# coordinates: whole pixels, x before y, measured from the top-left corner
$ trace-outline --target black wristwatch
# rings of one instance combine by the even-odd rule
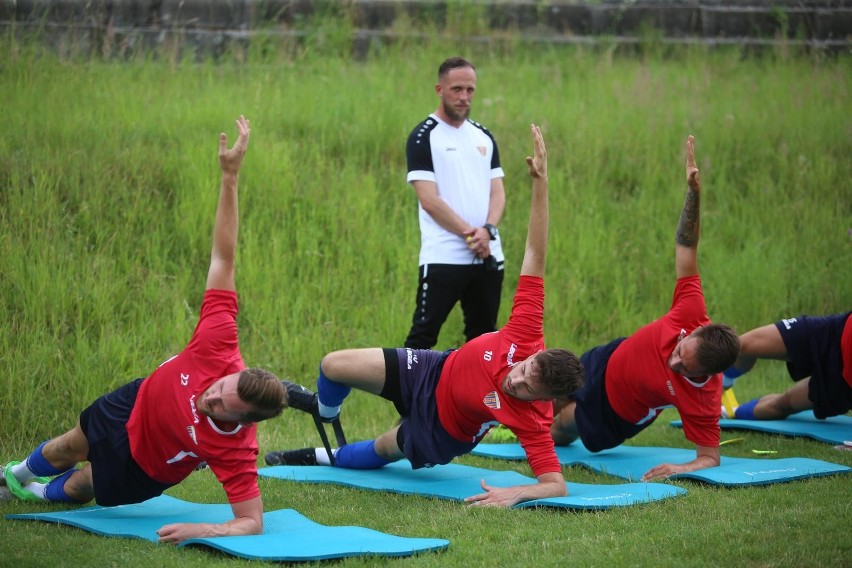
[[[486,224],[482,226],[488,231],[490,236],[490,240],[496,240],[498,235],[498,228],[493,225],[489,223],[486,223]]]

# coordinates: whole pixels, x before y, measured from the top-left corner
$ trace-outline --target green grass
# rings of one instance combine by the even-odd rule
[[[204,286],[218,185],[217,133],[235,136],[233,121],[241,112],[251,119],[253,132],[241,179],[241,228],[237,278],[241,299],[241,344],[245,361],[312,386],[321,355],[336,348],[401,344],[408,330],[417,275],[418,233],[414,193],[405,183],[404,141],[411,128],[438,104],[432,89],[437,63],[457,51],[471,56],[480,70],[474,117],[495,131],[506,175],[508,209],[500,228],[508,260],[501,323],[508,315],[524,244],[529,195],[524,158],[531,150],[528,123],[541,123],[548,146],[551,184],[551,221],[546,328],[547,343],[579,351],[631,331],[666,312],[674,285],[673,235],[684,197],[683,141],[692,132],[704,186],[700,264],[710,317],[744,330],[790,315],[835,313],[852,307],[852,125],[850,121],[850,60],[772,54],[746,59],[736,50],[707,51],[697,47],[627,56],[606,49],[469,46],[456,40],[376,49],[365,62],[353,62],[341,48],[317,40],[297,49],[270,41],[212,63],[137,54],[123,62],[58,58],[4,37],[0,67],[0,314],[0,417],[0,458],[22,458],[35,444],[72,426],[78,413],[96,396],[150,370],[184,346],[194,328]],[[837,566],[849,563],[850,477],[840,476],[765,487],[730,490],[684,482],[688,495],[661,503],[597,513],[482,510],[426,499],[260,480],[266,509],[294,508],[323,524],[356,524],[401,535],[448,538],[450,550],[405,560],[346,560],[339,565],[655,565]],[[64,564],[199,566],[242,563],[213,553],[95,537],[75,529],[2,520],[0,524],[0,558],[19,567]],[[852,466],[852,456],[816,442],[739,433],[746,441],[723,447],[723,455],[751,456],[751,449],[777,449],[776,457],[807,456]],[[357,392],[347,402],[343,418],[349,439],[369,438],[395,423],[392,405]],[[259,427],[262,450],[315,445],[319,440],[308,417],[289,412]],[[781,364],[764,363],[736,386],[741,401],[789,385]],[[210,473],[201,472],[168,493],[194,501],[223,502],[224,495]],[[632,443],[690,447],[667,413]],[[460,315],[454,311],[437,347],[455,346],[462,340]],[[616,483],[614,478],[566,468],[569,482]],[[466,457],[459,462],[529,472],[527,466]],[[0,514],[51,508],[8,502]]]

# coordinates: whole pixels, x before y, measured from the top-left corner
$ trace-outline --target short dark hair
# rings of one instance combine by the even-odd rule
[[[251,422],[258,422],[280,415],[287,406],[287,397],[286,390],[280,380],[271,372],[258,368],[245,368],[238,376],[237,393],[242,401],[253,406],[255,410],[245,414],[242,421]]]
[[[438,77],[439,83],[452,69],[469,68],[476,70],[475,66],[469,61],[461,57],[455,56],[457,57],[451,57],[442,62],[438,69]]]
[[[566,399],[571,399],[584,383],[584,369],[576,355],[570,351],[563,349],[548,349],[537,354],[535,358],[539,368],[539,379],[553,398]]]
[[[701,340],[695,351],[696,360],[705,374],[712,375],[724,371],[733,365],[740,353],[741,346],[739,336],[733,328],[724,324],[710,323],[694,330],[691,335]]]

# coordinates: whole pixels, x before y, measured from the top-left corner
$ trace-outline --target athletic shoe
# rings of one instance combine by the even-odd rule
[[[3,472],[4,483],[14,496],[24,501],[43,501],[31,492],[26,490],[11,472],[11,467],[20,463],[19,461],[10,461],[3,468]],[[48,483],[50,479],[46,477],[36,477],[30,480],[44,484]]]
[[[517,437],[507,428],[501,424],[489,430],[484,441],[490,443],[514,443],[518,441]]]
[[[721,406],[720,418],[722,419],[726,419],[733,418],[729,416],[727,411],[724,405]]]
[[[265,459],[266,464],[271,466],[280,465],[305,466],[317,465],[315,448],[303,448],[305,449],[285,450],[277,452],[270,452],[266,454]]]
[[[299,410],[315,416],[319,416],[318,401],[318,395],[305,387],[287,380],[280,380],[287,390],[288,398],[288,407]]]

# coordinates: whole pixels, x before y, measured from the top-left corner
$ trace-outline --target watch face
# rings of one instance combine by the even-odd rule
[[[497,237],[498,232],[496,227],[491,226],[487,226],[489,227],[486,227],[490,235],[491,240],[495,240]]]

